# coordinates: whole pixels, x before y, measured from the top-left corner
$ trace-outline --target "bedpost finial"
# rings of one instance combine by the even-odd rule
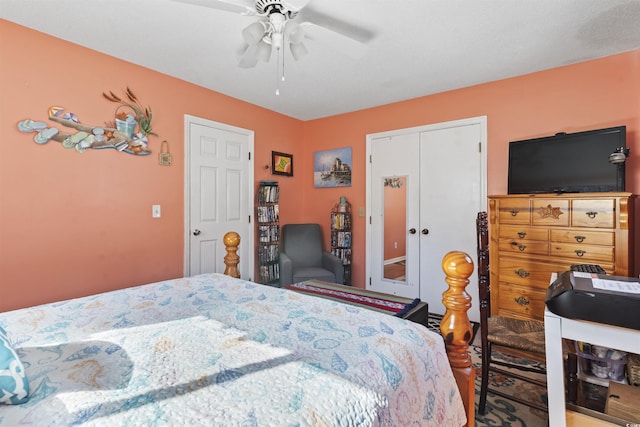
[[[440,325],[440,330],[443,337],[452,367],[466,368],[471,366],[471,361],[468,351],[468,346],[471,340],[473,332],[467,312],[471,305],[471,298],[465,289],[469,283],[468,279],[474,271],[474,264],[471,258],[466,253],[459,251],[452,251],[443,256],[442,267],[446,277],[448,288],[442,295],[442,302],[446,310]]]
[[[223,238],[223,242],[224,244],[227,248],[231,246],[238,247],[240,242],[240,237],[238,233],[232,231],[225,234]]]
[[[446,276],[457,279],[467,279],[473,273],[474,265],[473,261],[465,252],[459,251],[451,251],[444,256],[442,263],[443,270]]]
[[[237,266],[239,263],[239,257],[237,254],[238,247],[240,243],[240,237],[238,233],[232,231],[225,234],[223,240],[227,254],[224,258],[225,268],[224,274],[237,278],[240,278],[240,274]]]

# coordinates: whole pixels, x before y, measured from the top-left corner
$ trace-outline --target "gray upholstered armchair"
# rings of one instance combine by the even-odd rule
[[[334,283],[343,284],[344,272],[342,260],[328,252],[323,251],[322,244],[321,227],[317,224],[287,224],[282,227],[282,248],[279,256],[280,282],[281,287],[291,284],[313,279]]]

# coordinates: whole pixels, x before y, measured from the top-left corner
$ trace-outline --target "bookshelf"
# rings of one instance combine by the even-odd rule
[[[261,181],[258,190],[257,195],[256,214],[258,247],[257,252],[259,282],[265,284],[272,286],[278,286],[279,282],[279,245],[280,237],[279,214],[279,187],[277,181]]]
[[[335,205],[331,212],[331,253],[342,260],[344,268],[344,285],[351,285],[352,248],[352,221],[351,204],[347,201],[345,197],[341,197],[340,202]]]

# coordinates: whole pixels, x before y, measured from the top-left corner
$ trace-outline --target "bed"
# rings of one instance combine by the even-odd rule
[[[447,351],[440,336],[411,321],[328,300],[253,283],[223,274],[209,274],[160,282],[0,314],[0,323],[28,379],[29,397],[22,404],[0,404],[0,425],[116,425],[311,426],[343,426],[464,425],[474,412],[469,410],[469,390],[460,390],[458,385],[471,382],[463,351],[465,326],[454,326],[466,313],[447,312],[443,321]],[[447,277],[455,293],[448,297],[452,305],[462,300],[456,287],[463,287],[469,264],[458,256],[449,269],[460,277]]]

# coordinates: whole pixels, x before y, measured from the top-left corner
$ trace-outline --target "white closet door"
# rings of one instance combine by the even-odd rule
[[[416,132],[371,140],[371,203],[373,207],[371,218],[371,232],[372,240],[370,257],[371,281],[366,287],[370,290],[413,298],[419,297],[419,236],[416,231],[419,224],[420,175],[419,136]],[[388,246],[401,241],[406,241],[404,251],[406,267],[404,277],[384,277],[385,260],[390,258]],[[389,206],[389,201],[384,198],[390,191],[404,192],[405,206]],[[385,185],[385,180],[402,179],[403,186],[389,191],[389,185]],[[397,220],[391,220],[390,209],[396,210],[404,224],[398,224]],[[414,229],[413,235],[409,230]]]
[[[420,203],[420,297],[429,303],[429,312],[444,314],[445,308],[442,302],[442,294],[447,288],[441,265],[442,258],[450,251],[464,251],[469,255],[475,264],[477,255],[475,221],[478,211],[482,210],[485,195],[481,187],[484,182],[481,151],[479,145],[482,140],[480,124],[472,124],[425,131],[420,134],[421,180]],[[468,289],[473,301],[478,301],[476,274],[475,271]]]

